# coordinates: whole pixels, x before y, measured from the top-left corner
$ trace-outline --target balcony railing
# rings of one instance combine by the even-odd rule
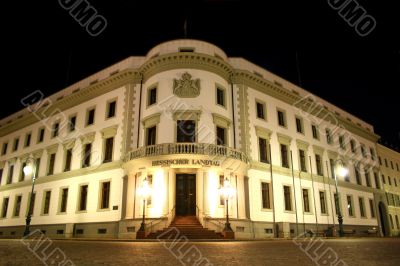
[[[201,155],[214,156],[219,156],[231,158],[238,160],[240,160],[245,163],[248,163],[248,159],[246,155],[242,152],[225,146],[212,144],[202,143],[165,143],[161,144],[153,145],[141,147],[128,153],[124,160],[127,161],[145,157],[159,156],[162,155],[185,154]]]

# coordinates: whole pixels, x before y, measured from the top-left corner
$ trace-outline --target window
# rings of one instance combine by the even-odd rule
[[[297,117],[295,118],[296,122],[296,129],[297,133],[300,133],[304,134],[303,120],[301,118]]]
[[[333,159],[329,159],[330,164],[331,176],[332,179],[335,179],[335,161]]]
[[[283,111],[279,110],[277,112],[278,118],[278,122],[279,126],[286,127],[286,120],[285,113]]]
[[[267,163],[269,163],[267,149],[267,143],[266,139],[259,137],[259,156],[260,162]]]
[[[1,187],[3,173],[3,168],[0,168],[0,185]]]
[[[150,106],[156,103],[157,101],[157,87],[154,87],[148,90],[148,94],[147,105]]]
[[[312,125],[312,132],[313,138],[318,140],[319,138],[318,129],[316,125]]]
[[[25,138],[25,142],[24,145],[25,147],[29,147],[31,142],[31,138],[32,134],[30,133],[28,133]]]
[[[194,120],[178,120],[177,123],[177,142],[188,142],[192,143],[196,141],[196,125]]]
[[[146,145],[148,146],[157,144],[156,143],[156,126],[152,126],[154,127],[147,128],[146,131]]]
[[[322,163],[321,156],[319,154],[315,154],[316,166],[317,174],[321,176],[323,176],[323,172]]]
[[[345,149],[345,147],[344,136],[339,136],[339,141],[340,147],[341,149]]]
[[[370,148],[370,154],[372,159],[375,160],[376,156],[375,154],[375,150],[371,147]]]
[[[54,173],[54,168],[56,155],[57,154],[54,153],[50,154],[49,158],[48,169],[48,175],[53,175]]]
[[[88,185],[83,185],[81,186],[80,187],[80,191],[79,206],[78,210],[81,211],[86,211],[87,207],[87,201],[88,189]]]
[[[379,164],[382,165],[382,161],[380,156],[378,156]]]
[[[394,180],[394,184],[397,188],[397,183],[396,178],[392,179]]]
[[[148,183],[149,187],[152,187],[153,176],[152,175],[148,175],[147,178]],[[149,195],[147,199],[147,206],[150,206],[152,203],[152,195]]]
[[[335,210],[337,216],[338,214],[339,216],[340,210],[340,202],[338,194],[334,193]]]
[[[43,210],[43,214],[49,214],[50,203],[51,195],[51,191],[45,191],[44,201]]]
[[[319,191],[319,195],[321,208],[321,214],[327,214],[327,208],[326,195],[325,191]]]
[[[218,126],[216,128],[216,133],[217,137],[216,142],[217,145],[227,145],[226,138],[226,129]]]
[[[22,196],[21,195],[17,195],[19,196],[16,196],[15,201],[14,212],[13,216],[15,217],[18,217],[20,214],[21,204],[22,200]]]
[[[355,167],[355,173],[356,181],[358,185],[362,185],[361,181],[360,170],[358,167]]]
[[[326,139],[328,144],[332,144],[333,143],[332,134],[330,129],[326,129]]]
[[[303,195],[303,202],[304,212],[310,212],[310,207],[309,190],[307,189],[302,189]]]
[[[115,100],[113,101],[108,103],[107,110],[107,118],[110,118],[115,117],[116,111],[116,102]],[[156,98],[156,96],[154,97]],[[156,99],[154,100],[156,101]]]
[[[225,107],[225,90],[219,87],[217,87],[216,90],[216,100],[217,104]]]
[[[60,211],[61,213],[65,213],[67,209],[68,193],[68,188],[63,188],[61,191],[61,198]]]
[[[366,170],[365,172],[365,176],[366,182],[367,187],[371,187],[371,183],[369,171]]]
[[[110,188],[110,183],[109,181],[107,182],[103,182],[101,186],[101,204],[100,208],[103,209],[108,209],[109,207]]]
[[[303,172],[307,172],[306,163],[306,158],[305,151],[301,149],[299,149],[299,154],[300,166],[300,170]]]
[[[11,184],[12,182],[14,171],[14,165],[10,165],[9,168],[7,180],[7,184]]]
[[[38,137],[38,143],[39,143],[43,142],[45,133],[45,128],[41,128],[40,130],[39,128]]]
[[[265,104],[258,102],[256,102],[256,108],[257,114],[257,118],[264,119],[265,119]]]
[[[59,134],[59,122],[57,122],[53,124],[52,135],[53,138],[58,136]]]
[[[91,154],[92,144],[90,143],[88,143],[84,145],[84,151],[83,155],[82,166],[83,168],[88,167],[90,166]]]
[[[391,166],[391,168],[394,170],[393,162],[391,161],[390,160]]]
[[[382,180],[383,184],[386,184],[386,180],[384,175],[382,175]]]
[[[370,211],[372,219],[373,217],[374,219],[376,215],[375,214],[374,202],[373,199],[369,199]]]
[[[288,153],[288,149],[286,145],[282,144],[280,144],[281,152],[281,166],[287,168],[289,168],[289,162]]]
[[[284,186],[284,198],[285,210],[288,211],[292,211],[291,193],[291,189],[290,186]]]
[[[29,215],[29,212],[32,217],[34,213],[35,200],[36,196],[36,192],[34,192],[31,198],[31,193],[29,193],[28,206],[27,211],[27,215]]]
[[[391,178],[392,177],[388,176],[388,183],[391,187],[392,184],[391,183]]]
[[[267,209],[271,209],[271,205],[270,190],[270,184],[266,182],[262,182],[261,185],[262,203],[262,208]]]
[[[112,137],[105,139],[105,144],[104,159],[103,163],[111,162],[112,160],[113,150],[113,146],[114,138]]]
[[[349,196],[347,196],[347,201],[348,215],[352,217],[354,216],[354,212],[353,205],[352,196],[347,195]]]
[[[3,202],[2,209],[1,218],[6,218],[8,209],[9,199],[10,198],[3,198]]]
[[[2,155],[5,155],[7,153],[8,143],[3,143],[2,151]]]
[[[91,109],[87,111],[87,115],[86,126],[93,125],[94,123],[95,113],[95,109],[93,109],[95,108]]]
[[[193,52],[196,50],[194,48],[186,47],[180,47],[179,50],[179,52]]]
[[[18,150],[19,142],[19,138],[17,138],[14,140],[13,151],[17,151]]]
[[[389,214],[390,221],[390,225],[393,230],[394,228],[393,219],[391,214]]]
[[[219,185],[221,189],[224,185],[224,175],[220,175],[219,178]],[[221,193],[220,198],[220,205],[224,205],[225,203],[225,199],[223,195]]]
[[[386,158],[384,159],[385,163],[385,166],[388,167],[388,162]]]
[[[350,141],[351,151],[354,153],[356,153],[356,144],[354,140],[352,140]]]
[[[76,116],[73,116],[69,118],[69,126],[68,124],[69,128],[68,127],[69,131],[70,132],[71,132],[75,131],[76,127]]]
[[[367,156],[366,148],[365,145],[362,144],[361,147],[361,152],[363,157],[366,158]]]
[[[360,197],[359,197],[359,201],[360,215],[362,217],[366,217],[365,211],[364,198]]]
[[[20,182],[24,181],[25,177],[25,174],[23,170],[26,165],[27,165],[26,162],[23,162],[21,166],[21,169],[19,179],[18,181]]]
[[[399,166],[397,162],[396,165],[397,171],[400,171],[399,168]]]
[[[39,178],[39,172],[41,159],[40,158],[36,158],[35,161],[35,171],[36,169],[35,174],[36,179],[38,176]]]
[[[374,179],[376,188],[378,189],[382,188],[380,186],[378,174],[375,172],[374,173]]]
[[[396,226],[398,230],[399,228],[400,230],[399,218],[398,220],[398,215],[395,215]]]
[[[72,156],[72,149],[68,149],[66,152],[65,164],[64,171],[65,172],[69,171],[71,170]]]

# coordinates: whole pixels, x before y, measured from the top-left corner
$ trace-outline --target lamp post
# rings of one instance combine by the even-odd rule
[[[333,172],[334,172],[335,184],[337,200],[336,205],[337,203],[338,213],[339,232],[339,236],[342,237],[343,237],[343,218],[341,208],[339,195],[338,190],[338,183],[336,171],[337,170],[339,176],[341,177],[345,177],[348,173],[348,169],[343,166],[343,163],[340,159],[335,161],[335,168]],[[339,161],[340,161],[340,166],[336,167],[336,163]]]
[[[141,187],[138,189],[138,193],[140,197],[141,196],[143,200],[143,211],[142,222],[140,227],[137,233],[137,239],[141,239],[145,238],[145,215],[146,205],[146,201],[151,192],[151,188],[149,187],[149,183],[147,179],[148,178],[145,178],[142,183]]]
[[[234,190],[235,189],[230,186],[230,182],[227,177],[226,177],[224,181],[224,184],[220,191],[223,196],[224,196],[226,205],[226,219],[225,226],[223,230],[224,238],[229,239],[234,239],[234,232],[231,227],[230,225],[229,218],[229,208],[228,204],[229,202],[229,198],[233,196],[235,192]]]
[[[30,231],[29,229],[31,220],[31,217],[33,205],[32,203],[33,199],[34,188],[36,177],[36,166],[34,158],[29,157],[27,161],[28,162],[30,161],[31,162],[26,164],[26,165],[23,169],[24,175],[26,176],[30,176],[32,173],[32,185],[30,198],[29,207],[28,213],[26,219],[26,225],[24,233],[24,237],[25,236],[29,235]]]

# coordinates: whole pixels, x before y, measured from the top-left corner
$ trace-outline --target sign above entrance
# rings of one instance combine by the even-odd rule
[[[152,161],[152,166],[161,166],[163,167],[173,165],[190,165],[209,166],[220,166],[220,161],[216,160],[212,160],[194,159],[173,159],[169,160],[158,160]]]

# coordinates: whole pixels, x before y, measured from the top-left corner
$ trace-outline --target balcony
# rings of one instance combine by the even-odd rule
[[[158,156],[163,155],[189,154],[196,155],[202,155],[232,158],[233,159],[239,160],[247,164],[249,161],[247,157],[243,152],[224,146],[212,144],[202,143],[165,143],[154,145],[141,147],[128,153],[125,158],[126,163],[128,161],[146,157]]]

